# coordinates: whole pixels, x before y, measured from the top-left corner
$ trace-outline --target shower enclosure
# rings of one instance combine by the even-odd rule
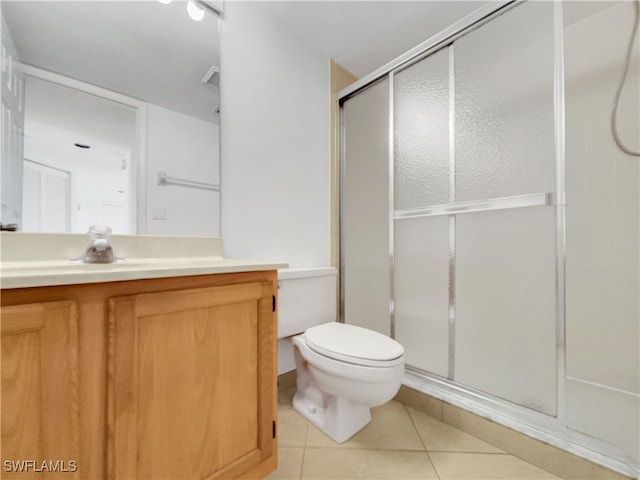
[[[391,335],[406,347],[407,385],[529,433],[534,430],[544,440],[625,473],[638,474],[638,396],[639,160],[616,150],[608,127],[611,106],[632,24],[632,3],[597,5],[590,2],[509,2],[485,7],[339,94],[341,117],[341,279],[343,320]],[[634,56],[619,118],[629,144],[640,145],[640,105],[638,81],[638,57]]]

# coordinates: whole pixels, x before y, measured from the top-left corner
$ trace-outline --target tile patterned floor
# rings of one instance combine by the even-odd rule
[[[404,479],[451,479],[487,480],[492,479],[521,480],[558,479],[554,475],[503,451],[490,444],[395,401],[372,410],[373,421],[344,444],[337,444],[293,409],[290,402],[293,390],[280,396],[279,417],[279,467],[267,479]]]

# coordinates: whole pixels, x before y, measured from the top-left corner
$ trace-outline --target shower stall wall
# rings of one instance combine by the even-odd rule
[[[581,62],[583,73],[565,82],[566,63],[575,62],[574,23],[588,21],[596,10],[579,1],[568,7],[559,2],[507,2],[499,8],[488,6],[341,93],[341,250],[342,320],[391,335],[405,346],[408,372],[404,383],[519,429],[539,432],[542,439],[625,473],[638,472],[638,385],[628,382],[611,385],[599,377],[597,387],[589,383],[594,377],[584,369],[574,377],[567,373],[567,363],[588,356],[575,341],[585,340],[591,319],[575,316],[567,339],[567,293],[577,306],[595,292],[572,287],[585,279],[565,278],[567,263],[567,213],[582,217],[587,200],[573,208],[565,202],[567,185],[581,181],[564,175],[585,175],[584,171],[566,165],[565,142],[580,141],[566,138],[565,129],[580,118],[573,110],[587,97],[572,94],[593,73]],[[617,193],[630,203],[620,206],[628,231],[635,244],[625,239],[626,255],[636,262],[623,272],[630,286],[619,294],[628,308],[610,323],[626,326],[621,347],[630,356],[612,367],[638,377],[638,330],[629,319],[638,321],[638,228],[639,198],[637,161],[607,150],[598,162],[617,161],[631,177]],[[640,143],[638,92],[627,93],[626,121],[636,127],[625,130],[630,140]],[[590,385],[601,406],[619,409],[615,418],[622,428],[600,428],[606,414],[588,409]],[[607,130],[599,130],[597,143],[611,148]],[[573,166],[586,160],[570,151]],[[610,27],[609,20],[595,19],[600,29]],[[637,91],[638,65],[632,67]],[[625,393],[617,396],[610,390],[623,387]],[[618,271],[620,264],[612,263],[604,268]],[[567,357],[568,345],[577,354]],[[581,261],[588,265],[583,247]]]

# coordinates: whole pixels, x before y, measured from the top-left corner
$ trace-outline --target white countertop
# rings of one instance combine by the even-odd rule
[[[123,263],[97,264],[70,264],[66,262],[49,261],[37,262],[1,262],[0,267],[0,285],[2,289],[105,282],[183,276],[271,270],[287,267],[287,263],[273,263],[231,259],[219,257],[183,257],[181,258],[154,258],[136,259]]]
[[[3,232],[0,238],[2,257],[0,264],[0,285],[2,289],[91,283],[184,276],[271,270],[288,267],[287,263],[224,258],[222,254],[222,239],[212,237],[113,236],[111,242],[118,257],[124,257],[127,261],[105,264],[69,263],[69,258],[80,256],[89,242],[87,235],[8,233]]]

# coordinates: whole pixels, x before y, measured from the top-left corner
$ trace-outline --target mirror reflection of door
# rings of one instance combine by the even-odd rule
[[[128,234],[131,214],[129,187],[133,181],[136,146],[136,113],[134,109],[102,98],[27,76],[26,88],[24,151],[25,165],[23,230],[34,232],[61,232],[84,233],[91,224],[108,224],[115,233]],[[73,172],[66,176],[66,192],[64,196],[60,172]],[[28,163],[34,172],[27,174]],[[35,177],[34,164],[39,166]],[[35,209],[38,197],[41,206]],[[36,179],[40,180],[38,191]]]
[[[1,117],[0,140],[2,160],[1,165],[1,177],[0,196],[1,200],[0,221],[3,225],[14,224],[20,226],[22,214],[22,183],[23,171],[22,167],[23,151],[24,105],[24,77],[17,67],[20,63],[16,50],[3,17],[2,22],[1,69]]]
[[[62,233],[70,231],[70,172],[24,159],[24,166],[22,230],[32,232],[47,232]]]

